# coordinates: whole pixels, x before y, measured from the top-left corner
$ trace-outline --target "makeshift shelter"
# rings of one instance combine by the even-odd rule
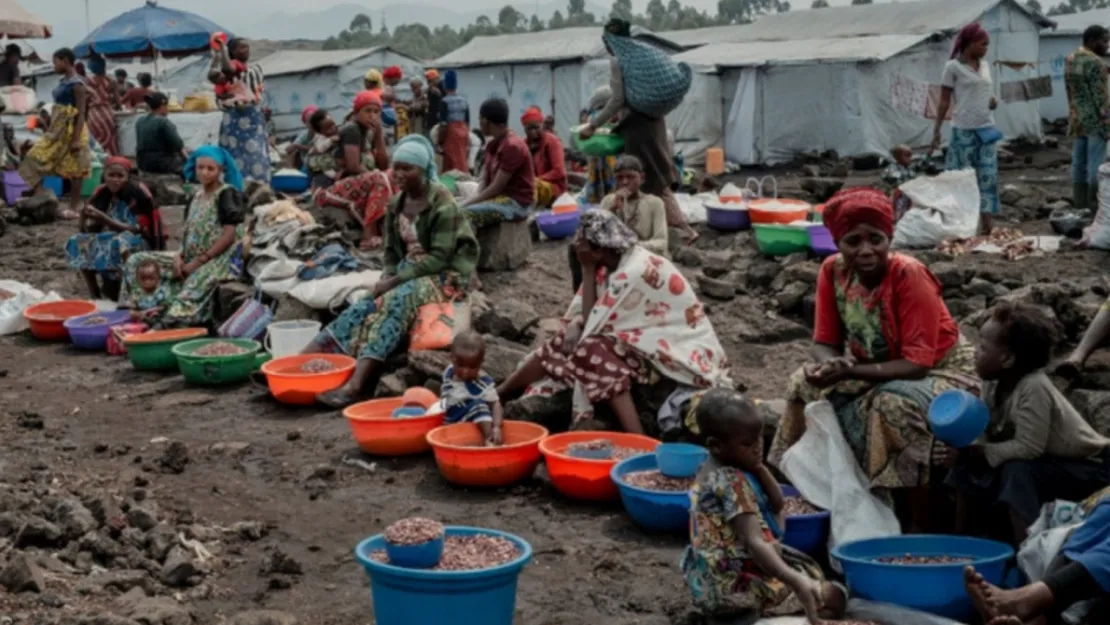
[[[300,116],[305,107],[312,105],[345,114],[350,108],[355,95],[363,89],[363,75],[372,68],[382,69],[394,65],[400,66],[406,78],[396,88],[399,99],[404,99],[410,95],[409,80],[414,77],[423,79],[423,63],[419,60],[399,52],[387,46],[373,48],[326,51],[283,50],[263,58],[259,62],[265,76],[265,106],[271,109],[279,133],[288,134],[296,131],[302,127]]]
[[[1053,17],[1057,27],[1051,31],[1047,29],[1041,32],[1039,48],[1039,68],[1041,75],[1050,75],[1052,79],[1053,92],[1052,97],[1040,100],[1040,113],[1042,118],[1050,121],[1068,117],[1068,107],[1064,77],[1067,56],[1078,49],[1082,44],[1082,33],[1088,26],[1096,24],[1110,27],[1110,7],[1085,12]]]
[[[149,59],[141,62],[126,59],[122,60],[107,59],[107,72],[110,77],[119,68],[126,69],[130,81],[135,82],[139,73],[150,73],[154,79],[155,88],[166,93],[180,102],[187,96],[195,92],[212,92],[212,86],[207,80],[207,74],[212,58],[206,54],[174,59],[160,59],[156,65]],[[23,79],[29,79],[39,101],[48,103],[52,101],[52,90],[59,82],[60,76],[54,72],[52,62],[43,64],[31,65],[21,64]]]
[[[447,69],[456,69],[459,79],[459,93],[469,98],[471,125],[477,128],[479,107],[484,100],[491,98],[504,98],[510,105],[510,125],[520,132],[519,116],[529,106],[539,106],[545,113],[554,115],[558,132],[564,138],[578,122],[580,113],[597,87],[609,84],[609,56],[602,41],[602,28],[597,26],[561,29],[540,33],[526,33],[475,38],[465,45],[429,64],[442,72]],[[674,44],[643,29],[633,28],[633,37],[670,52],[679,50]]]
[[[843,155],[884,154],[897,142],[923,148],[931,142],[933,121],[925,117],[927,91],[939,82],[956,31],[968,22],[979,21],[993,38],[988,56],[995,85],[1037,77],[1039,29],[1053,23],[1012,0],[932,0],[921,2],[878,4],[808,10],[766,16],[753,24],[664,33],[665,37],[691,49],[675,56],[701,73],[718,75],[724,100],[723,142],[728,160],[744,164],[773,164],[791,161],[800,152],[834,150]],[[1041,128],[1037,101],[1002,103],[995,114],[997,124],[1007,137],[1040,136]],[[703,104],[688,96],[687,103],[695,108]]]

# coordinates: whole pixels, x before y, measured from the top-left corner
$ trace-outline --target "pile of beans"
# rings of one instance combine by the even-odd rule
[[[609,450],[608,458],[619,461],[627,458],[645,453],[644,450],[613,445],[611,441],[604,439],[595,440],[570,444],[567,449],[567,454],[576,457],[580,457],[597,458],[595,453],[586,454],[581,452],[595,452],[605,450]]]
[[[200,348],[195,351],[193,355],[202,356],[224,356],[237,355],[247,353],[248,350],[237,345],[226,341],[216,341]]]
[[[876,558],[876,562],[887,564],[920,565],[969,563],[973,560],[971,558],[947,556],[922,556],[907,554],[903,556],[885,556]]]
[[[336,369],[335,365],[328,360],[321,358],[314,358],[304,363],[299,370],[304,373],[323,373],[332,371]]]
[[[790,516],[814,514],[820,512],[820,510],[799,496],[788,496],[784,498],[784,506],[783,511],[786,516]]]
[[[430,519],[418,517],[412,517],[398,521],[387,527],[384,533],[385,540],[393,545],[404,546],[420,545],[434,540],[444,535],[445,530],[443,524]]]
[[[106,317],[100,315],[89,317],[81,321],[80,325],[84,327],[91,326],[101,325],[109,323],[109,319]]]
[[[657,470],[634,471],[625,475],[624,480],[628,485],[649,490],[676,492],[688,491],[692,486],[695,480],[694,478],[673,478],[664,475]]]
[[[609,450],[613,448],[612,442],[604,439],[598,439],[596,440],[569,444],[568,451],[572,452],[577,451],[590,451]]]
[[[442,571],[465,571],[491,568],[511,562],[520,556],[520,552],[512,542],[504,538],[486,535],[475,535],[473,536],[450,536],[445,539],[443,553],[439,564],[431,570]],[[388,565],[389,561],[384,549],[370,553],[370,559]]]

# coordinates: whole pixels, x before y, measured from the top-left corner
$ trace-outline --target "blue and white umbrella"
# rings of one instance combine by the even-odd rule
[[[87,57],[94,53],[107,57],[121,57],[152,56],[156,53],[162,56],[182,56],[204,51],[209,48],[211,36],[217,32],[231,33],[211,21],[192,13],[158,6],[154,0],[147,0],[145,6],[121,14],[96,28],[73,48],[78,57]]]

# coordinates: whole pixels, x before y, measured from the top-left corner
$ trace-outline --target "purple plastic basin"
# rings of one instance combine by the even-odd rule
[[[68,319],[63,324],[68,331],[73,344],[79,349],[92,350],[104,350],[106,346],[106,340],[112,326],[118,325],[130,321],[130,311],[125,310],[97,312]],[[91,317],[101,317],[106,318],[104,322],[92,325],[81,325]]]
[[[707,222],[710,227],[717,230],[726,231],[736,231],[751,229],[751,223],[749,213],[746,208],[719,208],[707,206]]]
[[[562,239],[572,236],[577,231],[580,220],[580,212],[573,212],[556,214],[548,211],[537,214],[536,221],[539,228],[549,239],[555,240]]]
[[[808,232],[810,239],[810,246],[815,253],[822,257],[834,254],[838,252],[838,248],[827,227],[822,224],[815,224],[808,227]]]
[[[23,192],[30,188],[28,184],[21,178],[17,171],[11,171],[5,170],[3,173],[3,179],[5,190],[5,198],[9,206],[14,206],[17,201],[22,197]]]

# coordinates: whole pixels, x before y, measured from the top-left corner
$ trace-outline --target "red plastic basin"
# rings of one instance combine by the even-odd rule
[[[653,452],[661,441],[638,434],[592,431],[588,432],[568,432],[547,437],[540,442],[539,449],[546,459],[547,469],[554,487],[561,493],[571,498],[598,501],[616,499],[619,495],[618,487],[612,482],[610,471],[620,460],[577,458],[567,454],[567,449],[571,444],[600,440],[609,440],[613,446],[630,448]]]
[[[68,319],[96,312],[97,308],[94,302],[83,300],[64,300],[52,302],[42,303],[28,307],[23,313],[28,322],[31,334],[37,339],[43,341],[64,341],[69,339],[69,332],[64,326],[64,322]]]
[[[443,413],[439,412],[420,417],[406,418],[391,418],[391,413],[405,403],[402,398],[381,398],[355,404],[343,410],[343,415],[348,421],[355,439],[361,449],[368,454],[383,456],[402,456],[422,453],[431,449],[426,437],[429,432],[442,425],[445,417]]]
[[[472,423],[458,423],[437,428],[427,434],[427,441],[432,446],[437,464],[445,479],[457,485],[483,487],[499,487],[515,483],[531,476],[540,460],[539,443],[549,434],[546,429],[536,424],[520,421],[504,421],[502,425],[503,445],[496,447],[485,447],[483,437],[478,426]]]

